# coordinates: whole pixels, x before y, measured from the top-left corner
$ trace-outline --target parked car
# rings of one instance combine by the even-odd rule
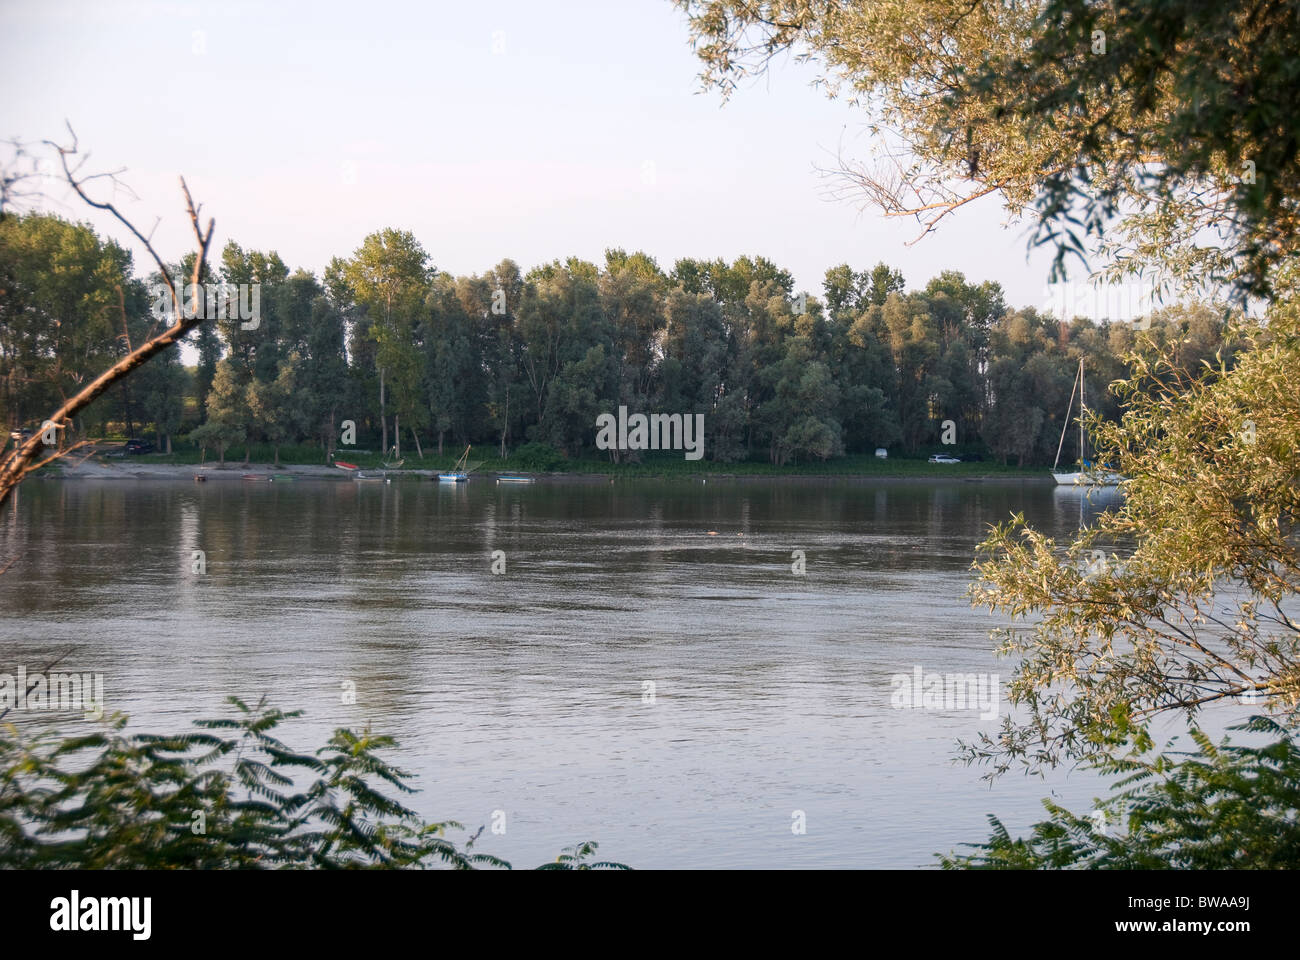
[[[125,449],[128,454],[146,454],[154,451],[154,445],[150,442],[144,440],[132,438],[128,440],[125,445]]]
[[[943,454],[934,454],[929,459],[929,463],[934,464],[956,464],[962,462],[954,456]]]
[[[875,450],[875,457],[882,459],[887,459],[888,453],[886,448],[880,447]]]

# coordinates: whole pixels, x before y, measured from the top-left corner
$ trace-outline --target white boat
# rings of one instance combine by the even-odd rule
[[[439,474],[438,478],[439,482],[444,482],[451,483],[468,481],[468,469],[467,458],[470,451],[471,447],[467,446],[466,450],[454,465],[451,471]]]
[[[1053,476],[1057,485],[1068,486],[1083,486],[1102,487],[1117,486],[1126,481],[1125,477],[1112,471],[1096,472],[1063,472],[1053,471]]]
[[[1086,402],[1084,386],[1084,361],[1081,357],[1065,420],[1052,473],[1056,485],[1065,486],[1108,487],[1117,486],[1128,479],[1113,471],[1095,469],[1085,457],[1086,445],[1085,421],[1086,417]],[[1079,419],[1080,441],[1080,463],[1083,469],[1075,471],[1059,471],[1058,468],[1066,432],[1069,422],[1069,414],[1072,410],[1075,391],[1079,394],[1081,410]]]
[[[523,475],[500,475],[496,477],[497,483],[532,483],[536,481],[534,477]]]

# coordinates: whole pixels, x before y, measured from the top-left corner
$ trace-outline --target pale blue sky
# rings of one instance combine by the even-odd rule
[[[827,185],[813,165],[830,163],[841,140],[865,153],[864,115],[809,87],[812,69],[788,62],[723,106],[715,93],[700,94],[683,17],[667,0],[446,3],[238,3],[4,1],[0,6],[0,137],[60,138],[65,118],[72,122],[96,169],[122,168],[139,201],[118,197],[146,231],[161,214],[155,237],[169,260],[190,248],[175,178],[181,173],[217,223],[217,247],[232,238],[247,248],[276,249],[291,266],[320,270],[332,255],[347,255],[372,231],[389,225],[414,231],[439,269],[458,274],[482,271],[508,256],[524,267],[574,254],[601,263],[606,246],[646,250],[667,270],[676,258],[763,254],[793,272],[800,287],[820,296],[825,268],[846,261],[859,270],[883,260],[902,269],[911,289],[947,267],[1002,283],[1013,306],[1042,304],[1049,257],[1039,252],[1027,264],[1022,225],[1005,230],[996,198],[972,204],[915,247],[904,246],[918,226],[825,199]],[[124,242],[130,237],[70,198],[54,210],[91,222]]]

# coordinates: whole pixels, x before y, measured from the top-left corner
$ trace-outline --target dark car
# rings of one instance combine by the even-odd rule
[[[128,454],[146,454],[154,451],[154,445],[150,442],[139,439],[129,439],[125,445],[125,449]]]

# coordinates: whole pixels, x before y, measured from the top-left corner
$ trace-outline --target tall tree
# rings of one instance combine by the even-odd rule
[[[383,450],[388,450],[387,397],[388,378],[397,377],[396,387],[404,394],[399,402],[410,407],[413,392],[419,389],[419,365],[415,343],[415,328],[434,273],[427,253],[411,232],[386,228],[367,236],[349,260],[342,265],[342,277],[351,288],[351,295],[367,311],[368,337],[375,346],[374,360],[378,375],[378,398]]]

